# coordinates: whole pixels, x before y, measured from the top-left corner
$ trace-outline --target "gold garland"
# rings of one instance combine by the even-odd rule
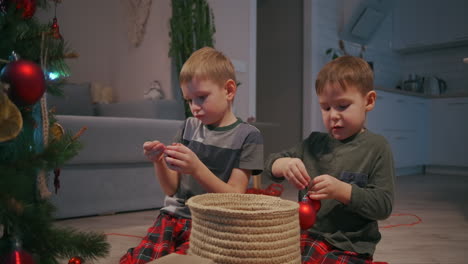
[[[46,96],[45,92],[40,101],[42,121],[43,143],[45,149],[48,145],[49,133],[49,118],[48,116]],[[40,197],[43,199],[49,198],[52,194],[49,190],[47,186],[46,177],[46,170],[42,170],[38,173],[37,180],[37,186],[39,193]],[[42,70],[45,71],[47,63],[47,58],[48,48],[44,47],[45,39],[45,33],[43,31],[41,41],[41,53],[40,57],[41,65]]]

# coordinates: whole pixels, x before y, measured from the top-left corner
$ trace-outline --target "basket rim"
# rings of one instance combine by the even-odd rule
[[[219,206],[213,205],[206,205],[199,203],[201,199],[202,200],[208,200],[219,201],[221,197],[232,198],[236,198],[248,200],[260,199],[259,202],[269,200],[277,203],[281,203],[282,207],[277,207],[270,209],[250,211],[246,210],[240,210],[228,208],[222,208],[222,212],[234,214],[250,215],[269,214],[275,212],[277,213],[298,210],[299,206],[298,203],[290,200],[286,200],[278,197],[264,195],[254,194],[228,193],[207,193],[205,194],[197,195],[190,198],[185,204],[192,210],[192,208],[199,210],[202,210],[206,213],[215,213],[221,211]]]

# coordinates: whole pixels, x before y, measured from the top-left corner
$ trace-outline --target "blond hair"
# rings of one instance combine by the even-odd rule
[[[331,83],[339,83],[342,89],[346,90],[347,86],[352,85],[356,87],[363,95],[374,89],[374,81],[373,72],[368,63],[364,60],[360,58],[351,56],[343,56],[335,59],[328,63],[320,70],[315,83],[316,92],[318,96],[323,92],[325,85]]]
[[[235,71],[232,62],[222,53],[210,47],[204,47],[194,52],[184,64],[181,70],[179,78],[180,84],[182,85],[192,81],[193,79],[204,80],[210,80],[222,86],[227,80],[231,79],[236,83]]]

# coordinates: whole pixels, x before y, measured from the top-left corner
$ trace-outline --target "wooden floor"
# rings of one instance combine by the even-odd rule
[[[378,246],[374,259],[378,261],[387,261],[391,263],[410,264],[424,264],[435,263],[450,264],[454,263],[461,264],[468,263],[468,174],[464,176],[434,175],[401,176],[397,178],[397,189],[396,204],[393,210],[394,214],[402,213],[415,215],[421,218],[422,222],[412,226],[401,226],[390,228],[381,228],[382,240]],[[396,224],[410,223],[416,221],[415,217],[403,216],[393,216],[380,223],[380,227]]]
[[[452,264],[463,264],[468,263],[468,172],[466,176],[440,175],[417,175],[397,177],[396,199],[393,214],[389,219],[380,222],[382,237],[374,257],[374,261],[385,261],[391,264],[431,264],[435,263]],[[94,230],[106,233],[112,248],[109,257],[93,262],[99,264],[115,264],[128,248],[136,245],[144,234],[157,215],[158,211],[145,211],[139,212],[106,216],[91,217],[59,221],[58,225],[74,227],[84,231],[89,230]],[[285,183],[285,190],[281,198],[296,200],[296,191]]]

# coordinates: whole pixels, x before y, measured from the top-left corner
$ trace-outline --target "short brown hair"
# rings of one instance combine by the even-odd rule
[[[364,60],[360,58],[352,56],[343,56],[335,59],[326,64],[320,71],[315,82],[315,86],[317,95],[321,94],[326,84],[338,82],[342,88],[346,90],[347,85],[353,85],[364,95],[366,94],[374,89],[374,81],[373,72],[368,63]]]
[[[181,70],[179,78],[180,84],[185,84],[195,79],[206,80],[210,80],[220,85],[224,85],[225,82],[230,79],[237,83],[233,63],[224,54],[210,47],[204,47],[194,52],[184,64]]]

